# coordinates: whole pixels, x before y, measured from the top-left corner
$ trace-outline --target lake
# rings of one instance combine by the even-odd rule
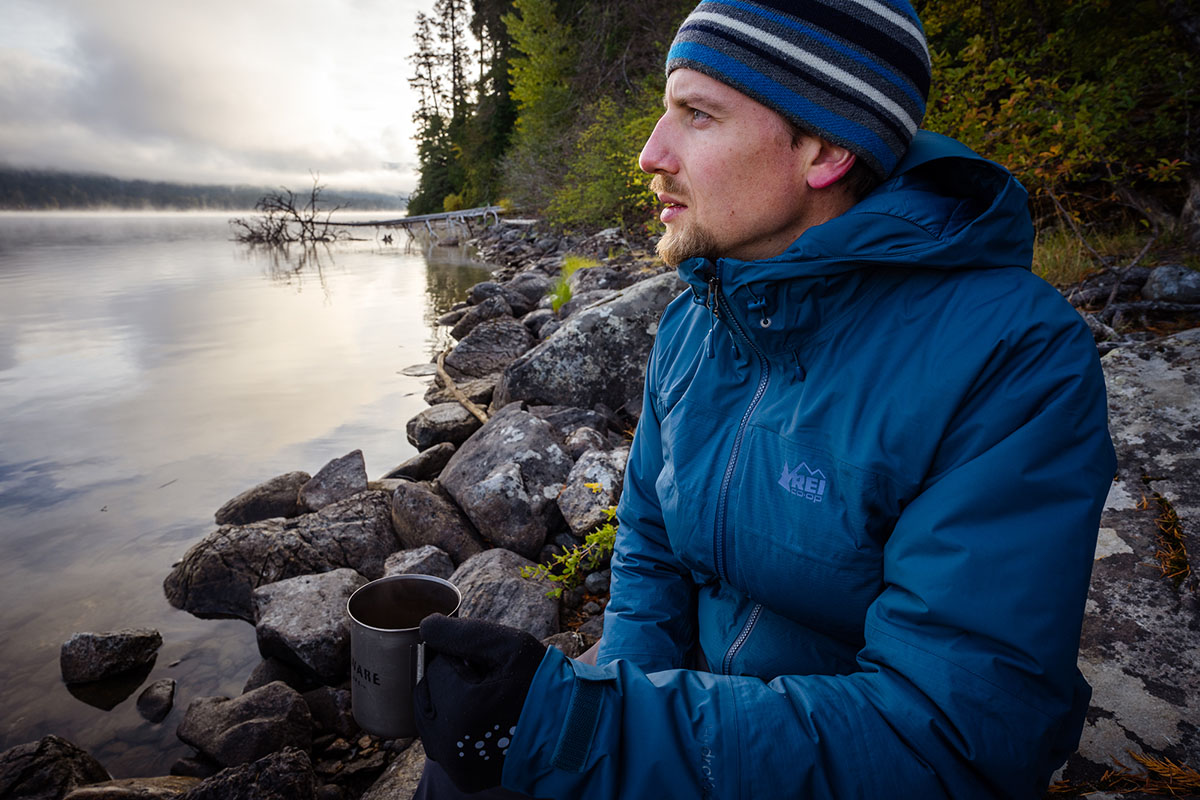
[[[360,448],[373,479],[415,454],[405,435],[405,423],[423,408],[428,379],[405,374],[406,367],[427,363],[449,340],[435,320],[489,272],[459,248],[405,249],[405,233],[386,245],[371,228],[354,229],[363,240],[285,254],[249,248],[231,241],[227,213],[63,213],[0,213],[0,709],[0,750],[55,733],[90,751],[116,778],[166,774],[175,760],[193,752],[174,736],[184,710],[197,696],[236,696],[259,659],[252,625],[240,620],[200,620],[168,606],[161,582],[189,547],[214,528],[213,513],[224,501],[275,475],[295,470],[314,473],[330,460]],[[137,687],[126,697],[96,697],[62,684],[59,648],[74,632],[125,628],[156,627],[165,640],[147,680],[176,679],[175,710],[160,724],[147,723],[136,711]]]

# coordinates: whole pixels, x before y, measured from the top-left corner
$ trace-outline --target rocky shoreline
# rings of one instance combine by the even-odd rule
[[[261,660],[238,696],[193,699],[174,734],[196,752],[172,766],[171,775],[113,781],[94,757],[54,735],[0,753],[0,796],[16,798],[312,798],[345,800],[411,797],[425,757],[418,740],[379,740],[360,731],[350,714],[347,597],[365,582],[385,575],[418,572],[448,578],[463,592],[462,614],[512,624],[576,656],[599,637],[609,581],[603,562],[578,588],[551,599],[547,581],[521,577],[521,570],[581,543],[618,499],[630,439],[638,417],[645,363],[662,309],[684,287],[643,242],[631,242],[614,228],[586,238],[556,235],[533,221],[512,220],[488,228],[474,241],[484,262],[501,266],[442,320],[458,343],[430,368],[429,408],[408,422],[407,435],[419,454],[372,481],[358,449],[317,470],[280,475],[232,499],[214,514],[217,528],[188,550],[163,582],[170,603],[201,617],[238,617],[254,625]],[[1105,790],[1136,798],[1163,761],[1200,767],[1200,708],[1193,665],[1200,659],[1197,577],[1184,569],[1200,511],[1200,327],[1200,274],[1180,266],[1107,272],[1065,292],[1089,321],[1104,363],[1120,469],[1102,521],[1079,663],[1095,690],[1081,747],[1057,777],[1056,797]],[[136,630],[77,634],[62,646],[62,677],[74,693],[117,680],[141,688],[162,639],[156,631]],[[136,707],[153,724],[170,712],[176,686],[168,679],[142,688]],[[569,253],[595,261],[567,278],[571,299],[555,311],[548,296]],[[1153,322],[1165,314],[1176,332],[1163,336]],[[1113,762],[1126,766],[1127,786]]]

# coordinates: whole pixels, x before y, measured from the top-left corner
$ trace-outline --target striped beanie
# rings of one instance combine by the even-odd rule
[[[777,112],[802,129],[851,151],[884,179],[904,155],[924,116],[931,75],[931,63],[920,20],[907,0],[803,0],[796,2],[716,0],[700,3],[681,26],[667,56],[667,74],[678,68],[693,69],[732,87]]]

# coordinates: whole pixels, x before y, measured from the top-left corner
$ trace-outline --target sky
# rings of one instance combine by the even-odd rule
[[[408,193],[416,186],[415,99],[408,86],[416,13],[432,10],[432,0],[17,0],[0,0],[0,165],[94,172],[123,178],[305,189],[315,172],[328,189]]]

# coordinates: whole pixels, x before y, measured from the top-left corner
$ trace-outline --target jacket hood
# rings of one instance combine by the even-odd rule
[[[1031,268],[1033,232],[1025,189],[1003,166],[983,158],[956,140],[924,130],[918,131],[906,155],[890,178],[842,215],[806,231],[784,253],[770,259],[751,262],[719,258],[715,268],[723,285],[833,275],[871,265],[940,269]],[[686,259],[679,267],[680,277],[703,292],[715,266],[705,258]]]

